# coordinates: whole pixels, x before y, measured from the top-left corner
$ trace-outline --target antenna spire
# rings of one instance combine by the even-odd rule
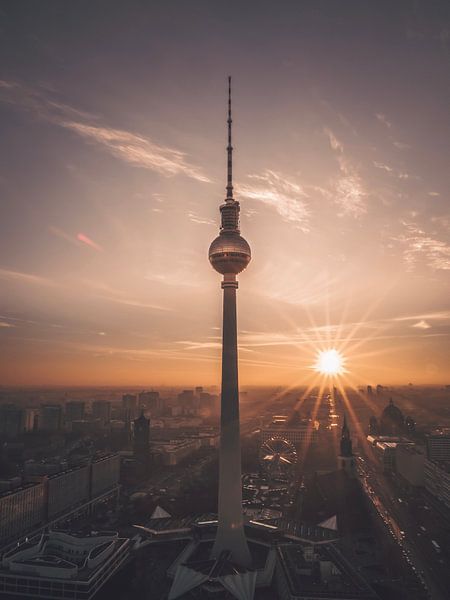
[[[231,75],[228,78],[228,117],[227,121],[228,125],[228,135],[227,158],[227,185],[226,189],[227,193],[226,197],[228,201],[229,200],[233,199],[232,171],[232,150],[233,152],[231,133],[232,124],[231,109]]]

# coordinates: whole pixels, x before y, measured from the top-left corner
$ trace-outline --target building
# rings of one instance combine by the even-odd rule
[[[414,487],[424,486],[424,470],[425,454],[423,448],[415,445],[398,444],[396,451],[396,470],[398,475],[405,481],[407,485]]]
[[[117,492],[119,483],[120,469],[120,458],[118,454],[106,454],[94,457],[92,461],[51,475],[46,480],[48,489],[47,494],[47,520],[52,521],[57,517],[72,511],[78,507],[83,507],[89,504],[93,504],[97,498],[108,492]]]
[[[228,106],[227,185],[225,202],[220,206],[221,224],[219,235],[209,246],[209,259],[212,267],[224,277],[221,283],[223,291],[223,331],[219,466],[218,516],[215,524],[213,548],[203,545],[203,566],[196,551],[202,546],[196,543],[189,544],[188,549],[180,554],[168,572],[174,578],[168,600],[174,600],[185,595],[188,591],[201,586],[215,586],[214,579],[228,591],[235,590],[234,597],[239,590],[238,597],[253,598],[257,574],[252,565],[252,557],[245,533],[242,502],[241,459],[239,406],[236,294],[238,286],[237,275],[243,271],[251,260],[251,250],[245,239],[240,235],[239,222],[240,204],[233,198],[232,172],[231,115],[231,79],[229,77]],[[193,390],[186,390],[178,396],[180,404],[189,405],[195,398]]]
[[[384,409],[380,418],[380,433],[385,434],[397,435],[403,433],[405,425],[404,422],[404,417],[402,411],[396,406],[391,397],[389,403]],[[378,385],[377,387],[377,396],[378,394]]]
[[[117,499],[119,492],[120,458],[118,454],[106,454],[94,457],[92,461],[70,468],[62,463],[58,464],[48,462],[27,464],[28,478],[36,481],[22,485],[20,477],[16,483],[0,487],[0,548],[24,535],[43,527],[47,524],[60,521],[70,514],[78,512],[88,513],[100,502]]]
[[[394,472],[396,468],[396,451],[398,443],[396,442],[383,441],[379,441],[374,445],[383,468],[383,472],[389,473]]]
[[[269,439],[276,437],[281,437],[292,443],[298,449],[305,444],[316,444],[319,439],[319,427],[317,422],[309,419],[301,419],[289,420],[287,416],[274,417],[271,423],[261,429],[261,444]]]
[[[193,390],[184,390],[178,394],[178,403],[180,407],[187,408],[194,408],[198,406],[199,402],[199,396],[195,394]]]
[[[450,509],[450,462],[442,463],[438,463],[425,459],[424,464],[424,482],[426,490],[432,495],[442,502],[446,507]]]
[[[92,401],[92,419],[100,422],[100,427],[105,427],[110,424],[111,416],[111,402],[99,400]]]
[[[122,406],[124,410],[136,411],[137,407],[137,395],[133,394],[124,394],[122,397]]]
[[[135,458],[143,464],[147,464],[149,458],[150,420],[145,417],[143,409],[140,416],[134,421],[133,438],[133,450]]]
[[[25,427],[24,412],[22,409],[13,404],[0,405],[0,437],[8,439],[12,439],[16,438],[23,433]]]
[[[129,431],[131,427],[131,421],[136,418],[137,406],[137,395],[131,394],[124,394],[122,397],[122,415],[125,421],[127,430]]]
[[[229,79],[227,169],[226,200],[220,207],[221,219],[220,233],[211,244],[209,250],[209,259],[212,266],[223,278],[221,285],[223,292],[223,333],[221,407],[220,423],[221,427],[219,473],[218,527],[212,555],[215,559],[224,551],[228,551],[231,561],[242,567],[248,567],[251,563],[251,557],[244,532],[242,505],[241,462],[239,404],[237,334],[236,295],[238,286],[237,277],[248,265],[251,259],[251,252],[249,244],[240,234],[240,225],[239,221],[240,205],[233,197],[232,170],[231,115],[231,79]]]
[[[333,544],[319,545],[295,544],[284,544],[277,548],[277,560],[275,576],[278,595],[279,600],[309,600],[313,599],[344,600],[361,600],[376,599],[377,596],[364,580],[346,560]]]
[[[406,438],[400,435],[367,435],[367,442],[373,446],[376,455],[380,461],[385,472],[394,472],[396,469],[396,462],[397,452],[400,447],[410,446],[414,447],[414,443],[410,441]]]
[[[160,395],[158,391],[144,391],[139,394],[139,407],[142,408],[151,410],[156,411],[160,410],[162,407],[162,401]]]
[[[70,510],[85,503],[89,500],[90,470],[88,463],[49,476],[46,480],[47,488],[47,501],[46,520],[51,521],[57,517],[66,513]]]
[[[35,431],[38,429],[39,415],[39,409],[34,407],[26,407],[24,413],[24,431]]]
[[[62,430],[63,420],[63,414],[61,405],[42,405],[40,409],[39,420],[39,429],[44,431],[51,432],[56,432]]]
[[[31,459],[26,461],[24,465],[24,475],[29,478],[38,476],[40,477],[57,474],[70,468],[67,460],[49,459],[48,460],[36,461]]]
[[[370,600],[376,600],[378,597],[353,566],[349,563],[336,546],[337,537],[336,532],[329,528],[303,524],[281,517],[270,517],[270,511],[260,511],[262,518],[250,516],[245,522],[245,531],[253,561],[251,570],[237,566],[231,567],[225,555],[218,559],[210,558],[210,550],[218,525],[217,516],[209,514],[193,517],[177,518],[166,515],[154,516],[143,526],[137,526],[136,546],[147,545],[157,557],[160,545],[167,546],[172,542],[185,541],[184,551],[173,561],[167,564],[167,573],[173,581],[168,600],[188,597],[182,593],[188,586],[195,598],[235,598],[250,600],[254,597],[275,598],[283,600]]]
[[[84,420],[85,416],[85,403],[82,401],[70,401],[65,404],[65,419],[66,423],[70,428],[73,421],[77,421]]]
[[[20,477],[17,482],[11,484],[10,488],[0,492],[0,547],[11,541],[15,541],[17,538],[43,523],[45,519],[46,488],[44,482],[30,483],[22,485]]]
[[[160,441],[152,443],[152,452],[160,455],[162,464],[169,466],[175,466],[190,456],[202,446],[202,442],[200,438],[193,437],[191,438],[180,439],[174,440]]]
[[[94,435],[96,431],[100,428],[100,420],[94,420],[96,421],[89,420],[83,419],[85,420],[76,420],[72,421],[71,426],[71,431],[81,436],[85,436]]]
[[[348,476],[352,477],[356,477],[356,471],[355,458],[352,451],[352,443],[349,430],[347,424],[346,420],[346,416],[344,414],[344,420],[341,434],[340,445],[340,452],[338,460],[339,469],[342,469]]]
[[[20,598],[28,597],[42,599],[63,600],[67,599],[78,600],[90,600],[114,573],[120,569],[128,557],[130,543],[128,539],[118,537],[117,533],[108,531],[85,534],[77,534],[64,531],[50,531],[36,536],[4,554],[0,570],[0,592]]]
[[[120,469],[120,458],[118,454],[113,453],[97,457],[93,460],[90,466],[90,499],[93,500],[107,491],[116,489],[119,485]]]
[[[440,429],[427,436],[426,441],[426,451],[428,460],[438,462],[443,462],[450,461],[450,429]]]

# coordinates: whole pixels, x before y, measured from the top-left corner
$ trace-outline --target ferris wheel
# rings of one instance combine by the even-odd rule
[[[283,479],[290,478],[293,474],[294,469],[298,459],[297,452],[293,444],[289,441],[281,437],[273,437],[262,442],[259,455],[261,467],[271,478],[278,479]]]

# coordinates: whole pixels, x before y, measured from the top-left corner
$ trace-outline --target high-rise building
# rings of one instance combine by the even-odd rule
[[[398,444],[396,450],[395,462],[396,472],[407,485],[416,487],[424,485],[424,471],[425,455],[422,447],[410,444]]]
[[[62,406],[60,405],[42,405],[40,409],[39,422],[39,429],[45,431],[57,431],[61,430],[63,421]]]
[[[19,436],[24,431],[24,413],[22,409],[12,404],[0,405],[0,436],[9,439],[13,439]]]
[[[35,407],[27,407],[24,412],[24,427],[25,431],[34,431],[38,429],[39,415],[39,409]]]
[[[193,390],[183,390],[182,392],[178,394],[178,404],[184,408],[192,408],[195,406],[196,402],[196,397]]]
[[[153,410],[159,410],[162,406],[160,395],[158,391],[147,391],[139,393],[139,407],[148,409]]]
[[[137,396],[134,394],[124,394],[122,397],[122,406],[125,416],[131,419],[134,419],[137,408]]]
[[[427,491],[439,500],[450,510],[450,462],[443,462],[439,463],[426,459],[424,462],[424,484]]]
[[[111,402],[107,401],[98,400],[92,402],[92,419],[100,421],[100,425],[103,427],[109,424],[111,419]]]
[[[118,454],[111,453],[103,456],[97,457],[91,462],[90,477],[90,498],[94,499],[101,495],[108,490],[112,490],[118,486],[120,475],[120,458]]]
[[[47,490],[48,498],[46,519],[51,520],[58,516],[67,512],[75,506],[80,505],[88,501],[89,497],[89,482],[90,470],[88,464],[84,464],[60,472],[47,477]]]
[[[248,242],[240,235],[239,222],[240,205],[233,197],[232,173],[231,106],[231,80],[229,81],[227,166],[226,201],[220,206],[221,220],[220,234],[212,243],[209,249],[209,259],[213,268],[223,276],[221,286],[223,290],[223,331],[222,356],[221,420],[219,478],[218,525],[217,533],[213,549],[213,557],[217,558],[223,551],[228,551],[235,563],[243,567],[251,566],[251,558],[245,534],[242,507],[241,460],[239,407],[237,335],[236,292],[238,286],[237,275],[246,268],[251,259],[251,252]]]
[[[70,401],[65,404],[65,418],[66,424],[70,424],[74,421],[83,420],[85,416],[85,403],[82,401]]]
[[[450,462],[450,429],[442,429],[427,436],[426,440],[427,458],[432,461],[437,462]]]
[[[37,526],[45,520],[45,487],[43,482],[21,485],[11,490],[7,490],[0,492],[0,546],[10,541],[14,541],[22,534]]]

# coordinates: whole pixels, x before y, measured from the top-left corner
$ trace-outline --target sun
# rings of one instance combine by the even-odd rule
[[[335,349],[330,349],[328,350],[320,351],[317,356],[317,360],[313,368],[318,372],[325,375],[338,375],[344,373],[344,365],[345,359],[339,351]]]

